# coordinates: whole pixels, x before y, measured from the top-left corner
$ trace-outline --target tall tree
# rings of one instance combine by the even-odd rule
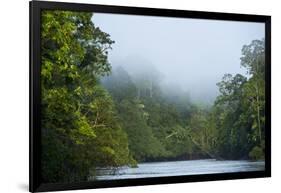
[[[42,97],[42,175],[44,182],[74,182],[88,180],[94,172],[96,167],[111,166],[117,167],[121,165],[128,164],[130,159],[126,134],[121,127],[116,117],[116,111],[112,100],[110,96],[99,84],[99,77],[109,73],[110,71],[110,65],[107,59],[107,53],[113,43],[108,34],[103,32],[92,23],[92,13],[61,11],[42,11],[42,66],[41,75]]]
[[[264,40],[254,40],[248,45],[243,46],[242,51],[241,66],[246,68],[248,73],[248,78],[238,74],[234,76],[227,74],[223,77],[223,80],[218,84],[221,95],[217,97],[214,109],[219,118],[216,121],[216,126],[218,130],[217,149],[221,155],[227,158],[244,158],[263,159],[264,155],[264,146],[265,106],[265,90],[264,45]]]
[[[265,155],[263,154],[264,150],[264,146],[265,112],[265,53],[265,48],[264,43],[265,45],[264,39],[260,40],[255,40],[250,44],[244,46],[242,50],[241,65],[248,69],[248,73],[250,77],[247,83],[244,88],[245,105],[249,106],[249,111],[251,112],[253,120],[251,128],[252,126],[253,133],[251,139],[255,145],[250,153],[250,157],[261,158]]]

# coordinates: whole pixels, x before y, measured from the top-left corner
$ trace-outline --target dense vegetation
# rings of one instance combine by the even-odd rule
[[[118,67],[112,71],[112,75],[103,80],[103,85],[109,91],[115,102],[119,117],[119,121],[128,135],[129,143],[129,148],[134,159],[138,161],[168,160],[175,159],[192,159],[209,157],[219,159],[263,159],[264,145],[264,123],[265,119],[264,110],[265,91],[264,82],[264,40],[255,40],[249,45],[243,47],[241,61],[241,66],[247,69],[249,76],[248,78],[240,74],[233,75],[229,74],[225,74],[218,86],[220,94],[216,99],[213,106],[199,106],[192,103],[187,94],[179,90],[171,90],[167,93],[161,87],[161,82],[153,68],[127,72],[124,68]]]
[[[42,68],[41,72],[42,96],[42,159],[43,181],[48,182],[56,182],[79,181],[87,180],[91,171],[93,176],[95,171],[90,169],[93,167],[103,167],[107,166],[116,167],[130,163],[131,158],[129,152],[126,134],[118,120],[114,104],[110,95],[99,83],[98,77],[110,73],[110,66],[107,60],[107,52],[113,42],[106,33],[95,27],[91,21],[92,13],[86,13],[54,11],[44,11],[42,17]]]
[[[242,48],[241,66],[247,69],[249,76],[226,74],[218,85],[220,94],[210,108],[193,104],[187,93],[178,90],[168,91],[161,87],[161,81],[155,68],[136,72],[120,67],[112,69],[108,61],[108,52],[114,42],[109,35],[94,25],[91,20],[93,13],[58,11],[43,11],[42,18],[42,64],[41,75],[42,97],[42,177],[44,182],[70,182],[85,181],[96,175],[96,169],[105,167],[116,168],[126,165],[137,166],[137,162],[208,158],[223,159],[263,159],[264,151],[264,125],[265,120],[264,109],[265,96],[264,83],[264,40],[256,40]]]

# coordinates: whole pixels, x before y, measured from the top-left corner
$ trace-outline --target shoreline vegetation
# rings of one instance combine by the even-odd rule
[[[240,65],[248,71],[248,77],[238,74],[225,74],[217,85],[220,93],[212,105],[200,105],[194,104],[187,93],[175,88],[165,88],[161,86],[161,78],[157,70],[149,67],[136,71],[126,68],[129,64],[113,68],[108,61],[108,55],[114,43],[109,34],[96,27],[92,20],[94,14],[81,12],[59,11],[42,11],[42,30],[41,34],[42,54],[41,84],[42,88],[42,118],[41,122],[42,128],[42,175],[43,183],[88,181],[89,176],[96,176],[96,168],[119,168],[123,166],[137,167],[137,163],[148,162],[204,159],[231,160],[264,160],[265,103],[264,75],[264,40],[254,40],[248,45],[243,46]]]

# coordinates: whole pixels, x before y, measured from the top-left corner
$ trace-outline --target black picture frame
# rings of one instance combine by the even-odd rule
[[[29,192],[51,191],[72,190],[80,189],[103,188],[130,186],[175,183],[192,182],[204,181],[223,180],[251,178],[271,177],[271,17],[264,15],[255,15],[241,14],[192,11],[134,7],[114,6],[89,4],[71,3],[36,1],[31,1],[30,4],[30,89],[30,132],[30,157]],[[40,161],[41,145],[40,116],[41,89],[40,85],[40,36],[41,20],[40,16],[42,10],[61,10],[80,11],[104,13],[112,13],[138,15],[172,17],[185,18],[194,18],[235,21],[254,22],[260,22],[265,24],[265,66],[266,98],[265,111],[266,115],[265,150],[265,171],[210,174],[181,176],[145,178],[120,180],[114,180],[60,184],[61,183],[47,184],[41,184]]]

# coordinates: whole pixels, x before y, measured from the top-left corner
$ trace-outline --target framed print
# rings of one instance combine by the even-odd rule
[[[271,16],[161,9],[68,3],[32,1],[30,5],[30,191],[34,192],[129,186],[247,178],[271,177]]]

